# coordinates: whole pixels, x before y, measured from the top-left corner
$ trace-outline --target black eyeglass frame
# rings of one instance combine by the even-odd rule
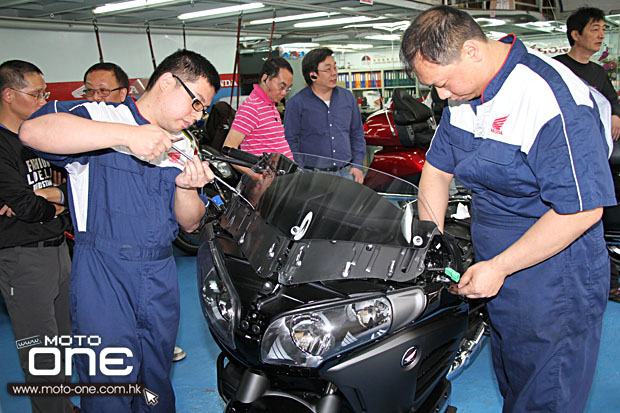
[[[93,89],[85,88],[84,91],[85,96],[90,97],[94,96],[95,92],[99,92],[100,96],[105,97],[110,96],[111,92],[116,91],[122,89],[127,89],[124,87],[116,87],[118,88],[110,89],[105,88]]]
[[[175,79],[179,81],[182,86],[186,91],[192,100],[191,104],[193,109],[198,112],[202,112],[203,116],[203,117],[207,115],[207,109],[205,106],[194,94],[187,86],[177,75],[173,74],[172,75]]]

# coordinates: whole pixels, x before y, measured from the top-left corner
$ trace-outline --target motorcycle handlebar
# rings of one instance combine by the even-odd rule
[[[221,151],[223,155],[228,156],[232,158],[246,162],[252,165],[256,164],[261,158],[260,157],[238,149],[226,146],[224,146]]]

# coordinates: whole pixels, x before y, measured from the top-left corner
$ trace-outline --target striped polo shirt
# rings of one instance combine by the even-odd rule
[[[265,152],[270,153],[275,152],[279,152],[292,159],[292,154],[289,146],[285,138],[284,130],[279,113],[276,108],[275,105],[261,88],[255,84],[254,89],[248,98],[242,103],[237,112],[231,128],[246,135],[240,146],[240,149],[259,156]]]

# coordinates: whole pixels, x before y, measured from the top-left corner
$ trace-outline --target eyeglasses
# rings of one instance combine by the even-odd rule
[[[46,100],[50,97],[51,93],[52,92],[46,91],[48,92],[31,93],[12,88],[9,89],[11,89],[18,92],[34,97],[38,100]]]
[[[338,69],[335,65],[334,67],[330,67],[326,69],[321,70],[317,70],[320,72],[329,73],[337,73],[338,71]]]
[[[285,82],[281,82],[277,87],[277,88],[279,92],[284,92],[289,93],[292,89],[292,87],[287,87],[286,83]],[[270,81],[271,80],[275,79],[275,77],[270,77]]]
[[[207,115],[207,111],[204,104],[197,98],[185,84],[177,75],[173,74],[172,75],[173,77],[180,82],[180,83],[186,91],[192,100],[192,107],[195,111],[200,112],[202,112],[203,116],[203,117]]]
[[[111,92],[116,91],[122,89],[124,89],[124,87],[118,87],[114,89],[103,88],[95,89],[84,88],[84,94],[88,97],[92,97],[96,93],[98,93],[101,97],[105,97],[109,96]]]

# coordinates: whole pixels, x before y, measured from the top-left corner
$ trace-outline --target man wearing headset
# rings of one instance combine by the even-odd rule
[[[308,86],[300,91],[287,102],[284,119],[285,136],[296,158],[303,168],[311,171],[329,173],[349,178],[363,184],[363,171],[353,165],[361,165],[365,156],[366,147],[360,110],[352,93],[345,89],[337,86],[338,73],[333,51],[327,48],[318,48],[310,51],[302,60],[302,73]],[[301,159],[297,153],[317,155],[324,158],[311,158]]]

